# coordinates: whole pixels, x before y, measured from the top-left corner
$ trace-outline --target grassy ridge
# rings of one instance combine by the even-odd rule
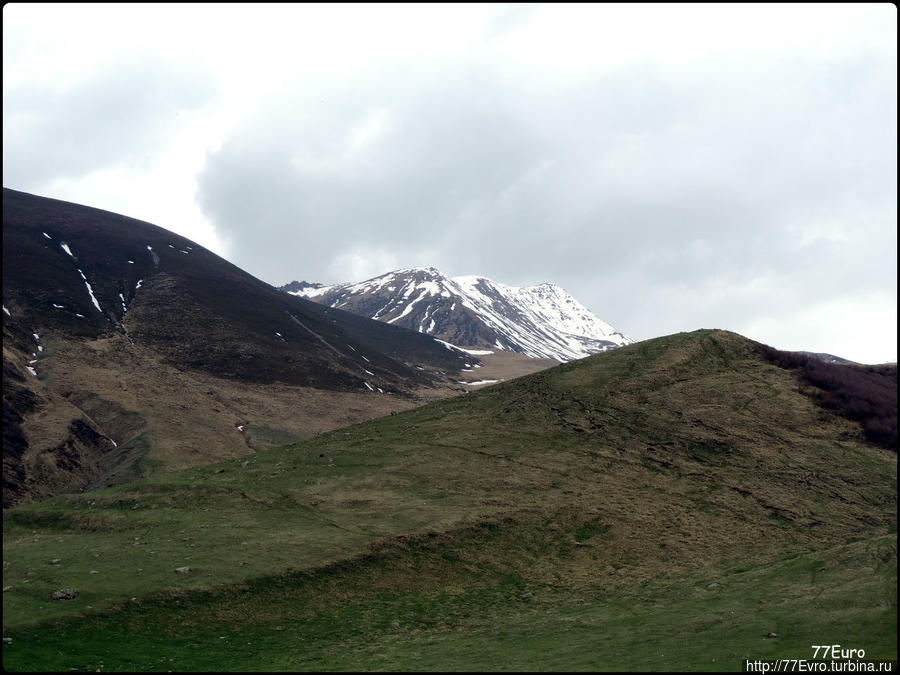
[[[235,670],[647,670],[738,670],[743,658],[812,658],[809,646],[827,639],[865,649],[870,658],[896,658],[896,607],[884,590],[896,587],[896,537],[888,536],[799,556],[792,554],[766,565],[732,568],[713,567],[694,574],[625,582],[611,587],[601,582],[568,588],[536,581],[523,569],[515,571],[496,566],[523,530],[517,525],[492,523],[452,537],[424,537],[398,542],[365,556],[305,573],[256,580],[244,585],[205,592],[158,594],[115,610],[16,633],[15,641],[4,649],[7,669],[216,670],[226,665]],[[565,546],[558,537],[542,554],[544,558],[566,558]],[[465,560],[457,554],[459,544],[476,544],[479,553]],[[776,631],[777,640],[764,637]]]
[[[809,658],[807,645],[860,639],[859,647],[896,656],[896,542],[896,454],[865,445],[860,425],[827,415],[801,394],[791,373],[763,360],[756,345],[732,333],[703,331],[651,340],[436,404],[337,431],[245,459],[9,510],[4,519],[4,613],[4,664],[10,669],[92,667],[139,669],[347,669],[486,668],[491,669],[738,668],[740,651],[756,650],[760,636],[784,624],[792,638],[761,642],[759,658],[782,647],[787,658]],[[74,601],[50,601],[57,587],[79,590]],[[711,654],[734,663],[700,661]]]

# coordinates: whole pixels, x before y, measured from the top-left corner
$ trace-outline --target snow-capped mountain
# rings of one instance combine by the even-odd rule
[[[453,346],[501,349],[565,362],[631,343],[631,339],[600,319],[559,286],[548,283],[525,287],[510,287],[480,276],[446,277],[433,267],[417,267],[392,272],[358,283],[344,283],[329,286],[295,281],[282,287],[282,291],[320,303],[430,335]]]

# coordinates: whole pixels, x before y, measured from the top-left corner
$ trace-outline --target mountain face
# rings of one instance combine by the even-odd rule
[[[3,189],[3,302],[4,506],[28,494],[34,497],[142,476],[153,467],[175,468],[240,455],[272,444],[308,437],[319,431],[412,406],[419,390],[443,386],[473,358],[450,350],[430,337],[284,294],[191,241],[155,225],[97,209]]]
[[[569,361],[634,342],[597,317],[560,287],[549,283],[526,287],[510,287],[480,276],[445,277],[433,267],[419,267],[395,271],[358,283],[346,283],[330,286],[295,281],[280,288],[288,294],[308,298],[329,307],[343,309],[387,323],[430,335],[454,345],[514,351],[535,357]]]

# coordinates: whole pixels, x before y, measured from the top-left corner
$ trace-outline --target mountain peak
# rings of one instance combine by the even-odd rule
[[[316,289],[321,288],[325,285],[318,283],[313,283],[305,281],[297,281],[295,280],[290,282],[281,288],[289,292],[293,293],[300,290],[309,289]]]
[[[406,268],[398,270],[393,273],[414,272],[424,272],[435,275],[439,276],[443,276],[440,271],[436,268],[432,266],[423,267],[419,266],[420,267],[414,267]]]
[[[434,267],[413,267],[396,270],[358,283],[346,283],[330,286],[310,285],[305,288],[286,286],[281,290],[327,305],[427,334],[454,345],[515,351],[531,356],[567,361],[630,343],[631,339],[601,320],[558,285],[549,282],[523,287],[507,286],[480,275],[467,275],[448,278]]]

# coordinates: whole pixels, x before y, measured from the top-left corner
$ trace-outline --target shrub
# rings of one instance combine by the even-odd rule
[[[863,366],[827,363],[821,360],[801,353],[781,351],[761,344],[762,351],[767,360],[779,367],[796,371],[804,382],[816,388],[813,396],[819,405],[851,420],[861,423],[867,440],[877,446],[897,450],[897,431],[898,381],[896,365]]]

